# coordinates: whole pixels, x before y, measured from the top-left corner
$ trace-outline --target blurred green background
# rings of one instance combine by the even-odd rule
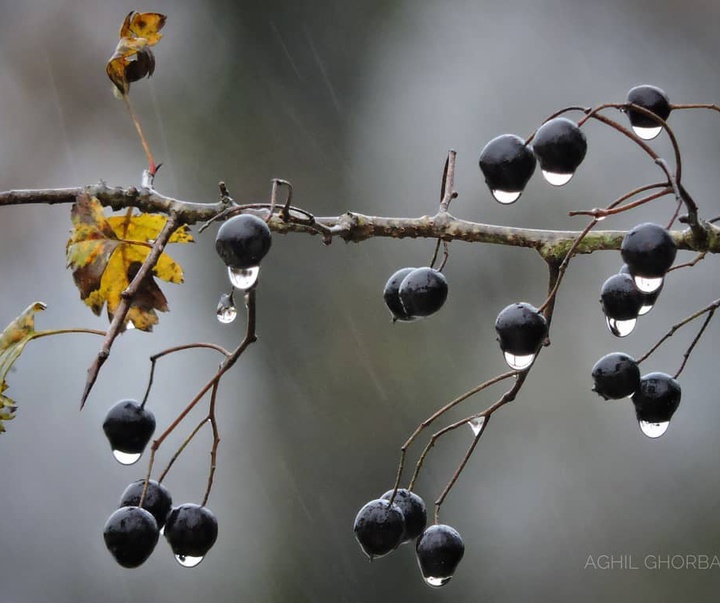
[[[682,376],[683,401],[666,436],[655,442],[641,436],[630,403],[607,404],[591,392],[590,368],[601,355],[617,349],[638,356],[673,323],[718,296],[715,261],[672,275],[655,309],[627,340],[616,340],[608,333],[597,302],[600,284],[621,265],[616,252],[575,259],[559,298],[552,339],[517,401],[496,415],[440,516],[465,538],[466,555],[452,583],[437,591],[424,585],[410,547],[370,565],[357,547],[350,528],[357,509],[392,486],[400,446],[421,420],[453,397],[505,369],[492,329],[497,312],[512,301],[543,302],[547,279],[541,259],[531,251],[454,243],[446,271],[451,295],[439,315],[413,324],[392,326],[380,295],[386,278],[399,267],[428,263],[433,242],[378,240],[324,247],[316,236],[278,236],[263,265],[258,312],[260,338],[221,386],[219,404],[221,436],[216,481],[209,503],[220,522],[220,537],[204,562],[194,570],[180,568],[163,541],[147,563],[135,571],[119,568],[104,547],[101,531],[127,483],[144,475],[145,462],[128,469],[114,462],[100,427],[107,408],[121,397],[143,397],[150,355],[180,342],[211,341],[230,347],[242,337],[243,319],[224,327],[214,318],[218,295],[227,289],[224,269],[214,252],[212,228],[188,248],[170,250],[186,271],[185,285],[164,287],[172,308],[151,336],[131,331],[119,339],[83,413],[77,405],[99,339],[89,336],[59,337],[30,344],[10,378],[10,395],[19,402],[18,415],[0,438],[0,599],[3,603],[237,600],[268,602],[473,601],[716,601],[720,569],[645,569],[645,556],[720,555],[720,500],[717,367],[718,326],[713,323]],[[435,213],[443,164],[449,147],[458,150],[456,216],[477,221],[541,228],[583,228],[585,219],[566,217],[569,210],[602,206],[636,186],[661,179],[658,169],[622,137],[597,123],[588,124],[589,155],[569,186],[553,190],[536,175],[518,204],[506,208],[492,201],[476,164],[481,147],[505,131],[527,136],[551,113],[565,106],[622,102],[629,87],[646,82],[665,88],[673,102],[717,102],[720,4],[706,1],[639,1],[307,0],[252,2],[162,0],[143,6],[121,0],[31,0],[0,3],[0,190],[91,184],[138,185],[145,160],[133,126],[103,71],[129,9],[169,14],[153,79],[133,85],[132,98],[161,169],[155,184],[162,193],[190,200],[213,202],[223,179],[238,202],[265,200],[274,176],[293,181],[297,204],[321,216],[350,210],[393,217]],[[35,299],[50,306],[37,320],[38,328],[105,327],[80,301],[64,260],[69,207],[5,207],[0,214],[0,321],[4,325]],[[708,218],[720,213],[717,191],[720,121],[709,112],[678,112],[670,117],[684,155],[684,182]],[[150,402],[161,427],[168,424],[218,366],[210,352],[192,351],[160,361]],[[209,431],[198,437],[166,480],[177,503],[202,499],[209,460]],[[463,429],[439,441],[417,485],[428,504],[440,493],[470,442],[471,431]],[[675,372],[694,331],[677,333],[642,369]],[[605,222],[609,228],[627,228],[646,219],[666,220],[673,202],[664,199],[652,207]],[[629,556],[637,569],[586,569],[602,555]],[[453,420],[486,407],[501,390],[466,401]],[[184,436],[180,432],[161,449],[159,467]],[[667,137],[652,146],[670,158]]]

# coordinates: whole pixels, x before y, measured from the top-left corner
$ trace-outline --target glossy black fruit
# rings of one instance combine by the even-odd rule
[[[621,245],[621,251],[622,259],[627,265],[632,275],[647,278],[656,278],[663,277],[675,260],[677,249],[676,245],[668,230],[656,224],[650,223],[643,223],[635,227],[625,235]]]
[[[402,539],[402,543],[406,543],[417,538],[425,529],[427,522],[427,513],[425,504],[422,498],[413,492],[403,488],[404,489],[398,489],[393,502],[398,506],[403,515],[405,523],[405,531]],[[380,497],[384,500],[389,500],[393,494],[393,490],[389,490]]]
[[[388,280],[383,291],[383,298],[386,305],[391,313],[393,322],[398,320],[403,321],[409,321],[414,320],[412,316],[408,315],[400,300],[399,291],[400,285],[406,276],[407,276],[417,268],[408,267],[396,271]]]
[[[113,451],[129,454],[138,454],[142,453],[153,434],[156,426],[154,414],[147,408],[141,406],[137,401],[129,399],[117,402],[108,412],[103,423],[103,429]]]
[[[653,372],[641,377],[639,387],[632,399],[635,406],[638,421],[650,423],[665,423],[669,421],[677,409],[681,399],[681,389],[679,384],[673,377],[661,372]]]
[[[621,321],[629,320],[637,318],[639,311],[643,304],[644,298],[643,293],[638,290],[633,279],[629,274],[620,273],[611,276],[604,282],[601,288],[600,299],[604,314],[609,318]]]
[[[532,142],[532,148],[538,160],[543,171],[555,174],[570,174],[574,173],[585,157],[587,149],[587,141],[585,135],[575,122],[562,116],[545,122],[537,131]]]
[[[214,514],[206,507],[191,503],[186,503],[173,508],[167,516],[164,534],[173,552],[181,564],[191,567],[200,562],[216,541],[218,533],[218,523]]]
[[[401,544],[405,531],[405,521],[403,513],[395,503],[389,504],[388,500],[376,499],[365,504],[358,513],[354,521],[353,528],[355,537],[364,553],[371,559],[381,557],[393,551]]]
[[[265,221],[251,214],[240,214],[229,219],[221,225],[217,233],[215,243],[217,253],[227,266],[234,269],[245,269],[257,266],[270,249],[272,241],[271,232]]]
[[[627,94],[627,103],[637,105],[652,112],[663,120],[667,120],[671,112],[671,107],[668,95],[660,88],[650,85],[640,85],[629,90]],[[655,128],[661,125],[650,116],[633,109],[628,109],[627,113],[632,126],[639,128]]]
[[[525,302],[518,302],[510,305],[503,309],[496,318],[495,327],[499,343],[502,351],[517,356],[524,356],[537,353],[547,336],[548,326],[545,317],[533,306]]]
[[[427,528],[418,539],[416,546],[417,559],[424,579],[431,586],[438,587],[447,584],[454,574],[464,554],[464,543],[459,533],[452,527],[442,524],[436,524]]]
[[[172,499],[170,494],[166,487],[155,480],[150,478],[143,502],[142,508],[147,510],[152,514],[156,521],[159,530],[164,526],[168,514],[172,507]],[[119,507],[138,506],[140,501],[145,483],[145,479],[140,479],[127,486],[120,499]]]
[[[446,301],[448,294],[448,284],[442,273],[429,267],[416,268],[403,279],[399,287],[399,299],[407,315],[413,317],[426,317],[438,311]]]
[[[634,359],[627,354],[616,352],[605,355],[597,361],[592,370],[592,375],[594,382],[593,390],[605,399],[617,400],[631,396],[639,388],[640,376],[640,370]]]
[[[118,563],[122,566],[128,568],[138,567],[148,558],[156,546],[159,536],[159,531],[156,521],[150,512],[135,506],[125,506],[117,510],[110,516],[105,525],[103,535],[106,546]]]
[[[496,199],[502,203],[513,203],[524,189],[535,170],[536,162],[535,155],[522,138],[511,134],[506,134],[497,137],[486,144],[480,155],[479,164],[487,185]]]

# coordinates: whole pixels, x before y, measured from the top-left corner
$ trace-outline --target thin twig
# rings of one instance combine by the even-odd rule
[[[717,299],[704,307],[698,310],[672,326],[649,350],[635,361],[639,364],[645,360],[679,329],[701,316],[709,312],[714,312],[720,305],[720,299]]]
[[[208,415],[208,420],[212,428],[213,442],[210,453],[210,467],[206,490],[201,505],[206,506],[212,488],[217,462],[217,451],[220,439],[215,412],[218,385],[217,381],[213,386],[211,393]]]
[[[156,365],[157,360],[167,355],[189,349],[202,348],[215,350],[227,357],[230,355],[230,352],[218,344],[198,342],[196,343],[185,344],[172,347],[150,356],[151,368],[147,387],[140,407],[144,407],[149,395],[153,382]]]
[[[677,379],[685,367],[693,350],[701,338],[704,332],[712,319],[716,309],[715,307],[709,311],[707,316],[701,327],[695,337],[686,351],[683,355],[683,359],[680,366],[674,375],[673,378]]]
[[[97,378],[101,368],[109,356],[112,345],[125,326],[127,315],[132,306],[134,298],[144,280],[157,263],[173,233],[180,226],[177,219],[174,215],[170,215],[154,243],[153,247],[135,276],[121,295],[121,299],[116,310],[101,349],[94,361],[88,369],[86,383],[81,400],[81,408],[83,407]]]

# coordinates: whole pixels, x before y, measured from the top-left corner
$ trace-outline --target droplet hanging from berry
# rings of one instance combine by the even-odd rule
[[[233,322],[236,318],[238,313],[233,301],[231,294],[224,293],[220,297],[216,311],[217,320],[223,324],[228,324]]]
[[[500,204],[512,204],[519,198],[535,170],[536,162],[535,155],[522,138],[511,134],[505,134],[495,138],[486,144],[480,153],[479,165],[492,195]]]
[[[537,130],[532,142],[532,149],[540,165],[544,178],[551,184],[555,186],[561,186],[570,181],[578,167],[585,157],[587,150],[587,141],[585,135],[575,122],[564,117],[557,117],[546,122]]]
[[[639,85],[630,89],[627,94],[627,103],[636,105],[649,111],[666,121],[671,113],[671,107],[668,95],[660,88],[650,85]],[[627,112],[633,130],[638,137],[644,140],[651,140],[658,136],[663,127],[653,117],[634,109],[628,107]]]

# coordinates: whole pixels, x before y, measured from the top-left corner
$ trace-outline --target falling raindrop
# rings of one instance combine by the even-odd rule
[[[448,583],[451,580],[452,576],[446,577],[424,577],[425,582],[429,585],[433,587],[441,587]]]
[[[186,555],[176,554],[175,558],[180,565],[189,568],[195,567],[205,558],[202,556],[190,556]]]
[[[637,320],[636,318],[625,320],[619,320],[612,318],[606,317],[606,323],[611,333],[617,337],[624,337],[630,334],[634,330]]]
[[[652,278],[648,278],[639,276],[634,276],[634,281],[636,286],[641,292],[646,293],[652,293],[658,290],[663,284],[663,277]]]
[[[638,312],[638,316],[641,316],[647,314],[654,307],[653,303],[648,305],[643,305]]]
[[[542,172],[543,176],[547,182],[554,186],[562,186],[568,183],[572,178],[575,173],[561,173],[551,172],[543,170]]]
[[[632,128],[635,134],[640,138],[644,140],[651,140],[658,136],[662,130],[662,126],[646,127],[639,127],[633,126]]]
[[[228,274],[230,282],[232,286],[243,291],[247,290],[254,286],[257,280],[259,273],[259,265],[244,269],[236,269],[228,267]]]
[[[508,191],[496,189],[491,191],[493,196],[499,203],[504,204],[511,204],[515,202],[521,195],[523,191]]]
[[[523,370],[529,367],[533,362],[537,354],[521,355],[514,355],[508,352],[504,352],[505,360],[509,367],[515,370]]]
[[[233,304],[232,294],[221,294],[217,307],[216,313],[218,321],[223,324],[228,324],[233,322],[237,316],[237,309]]]
[[[112,453],[115,459],[120,463],[124,465],[129,465],[133,464],[138,461],[142,454],[143,453],[129,453],[114,449]]]
[[[666,432],[668,428],[670,423],[669,421],[661,422],[650,422],[639,420],[639,426],[644,435],[650,438],[655,439],[660,437]]]
[[[468,421],[468,425],[476,437],[482,430],[485,422],[485,416],[480,416],[482,417],[477,417]]]

